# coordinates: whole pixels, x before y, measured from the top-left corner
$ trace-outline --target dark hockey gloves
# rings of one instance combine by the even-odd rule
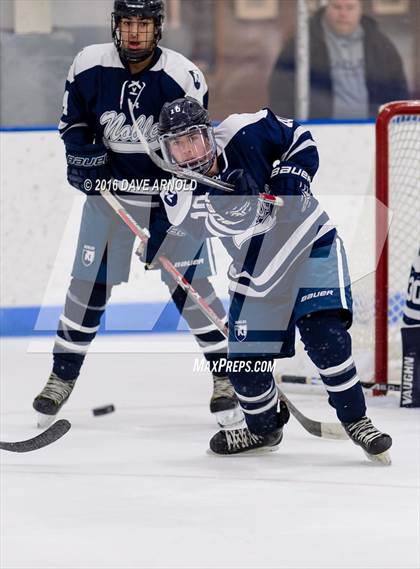
[[[88,195],[93,195],[105,186],[107,181],[111,180],[111,175],[108,162],[108,156],[106,147],[102,144],[89,144],[81,146],[66,143],[67,178],[70,185]]]
[[[291,162],[282,162],[278,161],[274,162],[269,183],[270,193],[274,195],[283,196],[292,196],[311,195],[310,188],[311,179],[308,173],[301,167]]]
[[[224,190],[212,189],[209,195],[209,211],[215,218],[215,220],[225,226],[232,228],[233,232],[244,230],[251,226],[256,217],[258,206],[258,198],[259,190],[256,183],[250,174],[241,169],[236,169],[229,173],[225,181],[234,185],[236,189],[231,193],[226,193]]]
[[[316,206],[317,202],[313,197],[310,188],[311,179],[308,173],[300,166],[291,162],[281,162],[278,159],[273,165],[269,183],[269,194],[283,197],[284,205],[277,216],[277,221],[285,221],[291,223],[300,219],[302,215],[309,215]]]
[[[141,243],[136,252],[141,262],[145,263],[146,270],[158,269],[158,258],[160,255],[169,256],[175,247],[175,240],[173,237],[180,237],[185,236],[185,232],[170,225],[166,220],[158,218],[153,221],[150,226],[149,229],[150,236],[147,243]]]

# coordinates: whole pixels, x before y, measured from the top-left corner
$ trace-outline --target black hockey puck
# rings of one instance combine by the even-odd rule
[[[105,406],[94,408],[92,411],[94,416],[98,416],[103,415],[114,412],[115,410],[115,408],[113,404],[110,404]]]

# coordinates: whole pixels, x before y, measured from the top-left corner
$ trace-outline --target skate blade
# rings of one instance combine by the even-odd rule
[[[365,451],[364,452],[368,459],[373,462],[379,465],[390,466],[392,463],[391,456],[389,452],[387,451],[384,452],[376,455],[370,454]]]
[[[207,450],[207,454],[223,458],[230,457],[236,457],[256,455],[264,455],[278,450],[279,444],[276,445],[261,447],[254,449],[237,453],[228,454],[216,453],[209,448]]]
[[[57,416],[58,415],[49,415],[38,412],[37,413],[37,427],[41,429],[45,429],[49,427],[55,420]]]
[[[236,429],[241,427],[237,426],[244,422],[244,416],[242,411],[238,405],[235,408],[224,411],[221,411],[213,413],[219,426],[223,429]]]

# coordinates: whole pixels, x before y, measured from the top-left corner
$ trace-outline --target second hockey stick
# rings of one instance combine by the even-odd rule
[[[68,432],[71,427],[71,423],[65,419],[60,419],[54,423],[47,429],[45,431],[34,437],[24,441],[8,442],[0,441],[0,450],[3,450],[20,453],[28,452],[40,449],[56,441]]]
[[[228,331],[227,326],[223,322],[192,286],[165,256],[161,255],[158,259],[162,266],[172,277],[177,284],[182,288],[201,311],[219,330],[227,339]],[[346,439],[348,438],[342,425],[338,423],[326,423],[313,420],[302,414],[289,400],[277,385],[279,397],[285,401],[289,406],[291,412],[304,429],[312,435],[325,438],[340,439]],[[135,235],[144,243],[148,238],[146,233],[125,209],[116,197],[108,190],[104,190],[100,193],[110,206]]]
[[[227,336],[227,329],[226,325],[217,315],[187,280],[164,255],[159,255],[158,261],[174,280],[187,294],[209,320],[223,333]],[[134,219],[126,210],[116,197],[107,189],[100,192],[109,205],[122,220],[130,229],[143,243],[147,242],[148,236],[144,229],[143,230]]]
[[[302,384],[313,385],[319,385],[324,386],[324,385],[320,377],[314,376],[305,376],[297,375],[276,373],[275,375],[275,379],[277,383],[285,383],[298,385]],[[373,389],[384,392],[391,391],[401,391],[401,386],[396,384],[389,384],[368,382],[360,381],[362,387],[367,390],[371,390]]]
[[[211,178],[193,170],[183,168],[174,164],[171,164],[164,160],[152,149],[138,125],[135,118],[133,104],[129,99],[128,104],[133,126],[139,141],[142,143],[146,153],[154,164],[163,170],[174,175],[179,178],[194,180],[198,183],[228,192],[234,192],[234,185]],[[281,197],[272,195],[267,193],[259,193],[259,199],[265,203],[277,206],[283,206],[284,202]]]

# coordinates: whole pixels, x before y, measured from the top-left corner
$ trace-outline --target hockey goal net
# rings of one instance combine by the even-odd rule
[[[356,252],[356,261],[353,254],[353,264],[361,265],[362,269],[351,273],[354,317],[350,332],[352,337],[353,353],[358,370],[358,374],[364,386],[374,386],[373,395],[385,394],[389,388],[398,388],[401,382],[401,333],[402,316],[411,265],[420,242],[420,101],[397,101],[381,107],[376,123],[376,179],[371,202],[367,200],[367,211],[363,213],[363,220],[353,220],[359,229],[363,228],[365,233]],[[297,342],[297,357],[292,360],[282,360],[276,377],[278,381],[297,383],[320,383],[315,369]],[[296,368],[296,361],[299,361],[299,373]]]
[[[355,287],[355,332],[362,340],[365,348],[373,351],[373,363],[368,381],[379,385],[374,394],[386,393],[387,387],[401,382],[401,336],[400,331],[410,268],[420,241],[420,101],[396,101],[383,106],[380,111],[376,123],[376,271],[372,279],[373,298],[370,300],[369,285],[363,282],[363,292],[360,296],[360,287]],[[371,323],[359,334],[357,330],[358,324],[363,318]]]

